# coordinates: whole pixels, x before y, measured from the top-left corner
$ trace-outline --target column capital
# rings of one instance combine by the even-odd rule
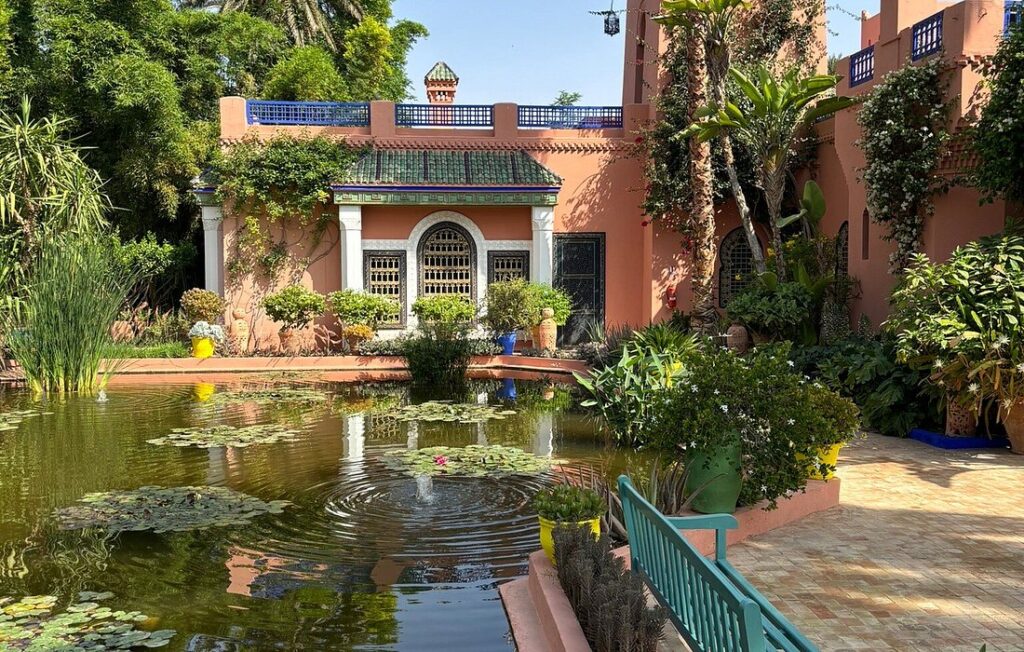
[[[362,226],[362,206],[358,205],[339,205],[339,224],[342,229],[347,230],[361,230]]]
[[[553,231],[554,227],[554,209],[551,207],[538,207],[534,206],[531,211],[532,226],[534,231]]]
[[[215,231],[220,228],[223,218],[223,212],[221,206],[201,206],[201,215],[204,231]]]

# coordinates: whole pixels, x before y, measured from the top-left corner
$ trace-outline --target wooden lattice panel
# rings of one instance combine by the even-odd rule
[[[474,270],[473,263],[473,249],[467,237],[458,229],[445,226],[434,231],[428,235],[422,246],[420,263],[421,283],[420,296],[457,295],[472,299]]]

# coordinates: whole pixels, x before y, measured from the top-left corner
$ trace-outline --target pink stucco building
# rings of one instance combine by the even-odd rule
[[[664,35],[651,18],[660,4],[655,0],[630,0],[623,21],[625,40],[622,105],[614,107],[519,106],[511,103],[477,106],[457,103],[458,76],[441,62],[425,76],[429,105],[378,103],[343,105],[257,101],[233,96],[221,99],[221,140],[226,148],[244,137],[269,137],[276,133],[323,133],[369,149],[349,175],[331,185],[330,222],[322,237],[313,242],[296,226],[271,226],[272,237],[284,244],[292,264],[275,280],[226,279],[225,268],[241,226],[239,217],[215,202],[212,187],[196,188],[203,212],[207,285],[250,313],[258,336],[266,343],[275,329],[262,318],[257,304],[268,288],[298,281],[322,293],[349,288],[391,295],[402,303],[402,319],[392,330],[413,327],[412,301],[424,294],[457,293],[479,300],[493,280],[517,276],[565,287],[578,305],[564,336],[570,341],[583,336],[587,322],[641,325],[689,307],[688,269],[677,235],[658,224],[643,226],[644,161],[635,144],[641,130],[655,118],[654,96],[662,80],[657,57],[664,48]],[[866,94],[886,73],[913,58],[945,57],[955,107],[951,125],[956,129],[975,106],[980,78],[968,63],[995,50],[1014,4],[998,0],[967,0],[950,6],[931,0],[882,0],[880,14],[862,22],[862,51],[839,62],[842,94]],[[806,174],[818,179],[829,199],[824,231],[839,235],[849,273],[861,280],[862,294],[853,307],[854,319],[865,313],[876,325],[885,316],[887,295],[894,281],[887,271],[890,246],[865,211],[865,193],[857,171],[863,164],[855,107],[819,124],[818,161]],[[942,259],[959,243],[1000,230],[1009,210],[1003,202],[980,206],[976,190],[957,186],[936,200],[936,211],[925,229],[923,251]],[[733,206],[719,206],[720,274],[726,280],[746,262]],[[967,163],[967,150],[954,150],[944,159],[942,173],[952,175]]]

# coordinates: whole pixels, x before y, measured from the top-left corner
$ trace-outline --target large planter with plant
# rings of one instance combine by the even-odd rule
[[[1006,431],[1008,439],[1010,443],[1011,451],[1017,454],[1024,455],[1024,401],[1019,401],[1015,404],[1012,404],[1011,408],[1002,410],[1002,422]]]
[[[520,279],[506,282],[499,282],[491,284],[488,290],[486,300],[486,313],[483,319],[484,323],[495,336],[496,341],[501,346],[503,355],[510,355],[514,353],[518,330],[526,327],[530,322],[528,284]]]
[[[329,293],[326,302],[327,310],[335,316],[341,327],[341,332],[349,352],[355,353],[362,343],[373,338],[378,327],[382,324],[395,323],[399,321],[400,305],[398,301],[388,297],[350,290]]]
[[[604,499],[594,491],[572,485],[563,484],[538,492],[533,501],[533,505],[538,514],[541,547],[554,565],[555,559],[553,534],[556,529],[573,526],[586,528],[594,534],[595,538],[600,535],[600,522],[607,509]]]
[[[217,344],[222,344],[225,340],[223,329],[217,325],[212,325],[204,321],[199,321],[190,330],[188,334],[191,340],[192,346],[191,353],[193,358],[200,359],[206,359],[214,356]]]
[[[741,459],[742,447],[740,435],[734,432],[724,438],[722,445],[713,450],[695,453],[686,457],[685,463],[688,473],[684,491],[687,496],[692,496],[691,506],[694,511],[707,514],[720,513],[732,513],[736,510],[742,487],[742,466]]]
[[[301,339],[296,331],[309,326],[313,319],[323,313],[326,305],[324,296],[299,285],[291,285],[276,293],[268,295],[263,301],[263,306],[268,316],[273,320],[282,324],[279,334],[282,352],[291,355],[296,355],[302,352]]]

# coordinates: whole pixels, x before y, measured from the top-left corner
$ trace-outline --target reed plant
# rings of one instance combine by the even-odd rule
[[[29,387],[40,393],[96,392],[105,386],[114,368],[108,364],[101,372],[101,360],[110,342],[110,329],[122,308],[132,281],[132,273],[115,263],[108,244],[99,238],[84,236],[64,236],[49,239],[41,245],[29,273],[19,315],[10,316],[4,330],[8,335],[6,344],[23,372]]]

